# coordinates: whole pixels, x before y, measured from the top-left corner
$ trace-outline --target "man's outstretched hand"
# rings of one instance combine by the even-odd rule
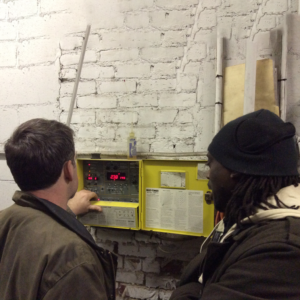
[[[91,205],[90,200],[94,200],[94,201],[98,200],[98,197],[96,193],[86,190],[81,190],[75,194],[73,198],[72,198],[68,201],[68,205],[75,215],[78,215],[87,213],[87,212],[92,210],[101,212],[102,210],[101,206],[97,205]]]

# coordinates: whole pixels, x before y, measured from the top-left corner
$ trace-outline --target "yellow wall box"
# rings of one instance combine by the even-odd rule
[[[79,186],[78,190],[87,189],[96,192],[100,201],[91,201],[92,204],[101,205],[103,212],[90,212],[78,218],[85,225],[110,227],[137,230],[142,230],[198,236],[207,236],[213,228],[214,222],[214,206],[206,203],[204,196],[208,189],[205,175],[205,161],[146,160],[117,159],[113,160],[99,159],[77,159]]]

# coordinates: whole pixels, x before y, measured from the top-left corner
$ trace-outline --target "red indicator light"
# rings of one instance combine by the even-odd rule
[[[110,179],[114,180],[114,181],[118,179],[119,175],[112,175],[111,174]]]
[[[93,177],[89,176],[88,177],[87,179],[89,180],[93,180]]]
[[[100,201],[100,198],[98,198],[98,201]]]
[[[122,181],[126,181],[126,173],[124,172],[107,172],[107,180]]]
[[[90,164],[87,165],[90,166]]]

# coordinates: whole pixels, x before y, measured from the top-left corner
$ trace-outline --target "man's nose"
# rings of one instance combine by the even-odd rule
[[[206,170],[206,178],[209,179],[210,179],[210,169]]]
[[[208,182],[208,187],[211,191],[212,189],[211,182],[209,180]]]

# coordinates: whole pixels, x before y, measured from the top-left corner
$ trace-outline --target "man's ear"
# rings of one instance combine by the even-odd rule
[[[73,179],[74,173],[73,169],[74,171],[74,166],[71,160],[70,160],[66,162],[65,163],[63,168],[64,176],[65,180],[68,182],[72,181]]]

